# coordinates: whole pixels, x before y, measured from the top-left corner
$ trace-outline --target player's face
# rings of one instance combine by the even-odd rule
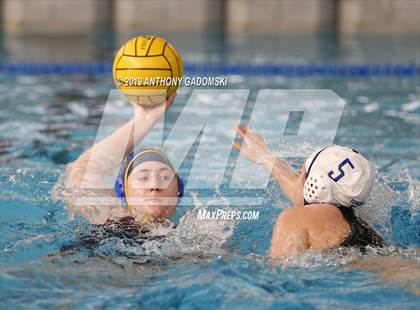
[[[128,177],[126,194],[127,202],[135,216],[148,215],[158,218],[170,217],[175,211],[178,200],[178,180],[171,168],[164,164],[159,162],[150,161],[143,163],[135,168]]]

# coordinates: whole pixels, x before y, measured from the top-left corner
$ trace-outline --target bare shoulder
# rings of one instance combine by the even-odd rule
[[[287,209],[283,211],[278,220],[278,225],[283,226],[284,229],[293,229],[298,228],[303,229],[308,233],[309,243],[311,248],[318,250],[329,248],[338,245],[344,241],[352,231],[349,224],[336,206],[329,204],[314,204],[307,206],[298,206]]]

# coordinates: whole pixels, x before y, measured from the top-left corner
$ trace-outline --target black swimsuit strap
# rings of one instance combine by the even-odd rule
[[[354,213],[354,209],[351,207],[337,206],[349,224],[351,229],[351,234],[347,238],[340,246],[350,247],[354,246],[363,247],[367,246],[378,247],[382,247],[386,245],[386,244],[382,237],[372,228],[366,223],[359,219]]]
[[[96,224],[90,225],[91,229],[86,233],[81,234],[78,238],[78,240],[67,243],[60,247],[60,253],[72,254],[82,250],[87,250],[92,251],[103,243],[105,239],[116,238],[121,239],[125,245],[133,246],[142,245],[147,240],[160,240],[165,238],[161,235],[152,235],[148,234],[150,231],[150,227],[140,226],[131,216],[118,219],[109,219],[103,224]]]

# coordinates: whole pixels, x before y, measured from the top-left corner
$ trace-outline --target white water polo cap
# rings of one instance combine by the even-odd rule
[[[305,163],[306,172],[307,176],[304,185],[304,198],[306,203],[327,203],[344,206],[357,206],[365,203],[372,189],[375,178],[375,171],[373,165],[363,156],[358,152],[350,148],[337,145],[333,145],[320,150],[308,157]]]

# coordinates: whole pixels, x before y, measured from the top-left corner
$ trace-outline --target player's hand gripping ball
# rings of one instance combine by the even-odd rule
[[[176,48],[163,38],[155,36],[139,36],[128,41],[120,48],[115,57],[113,65],[113,75],[114,81],[118,89],[122,91],[127,98],[134,103],[144,106],[154,106],[165,102],[167,98],[175,92],[179,85],[179,78],[182,77],[183,69],[182,60]]]

